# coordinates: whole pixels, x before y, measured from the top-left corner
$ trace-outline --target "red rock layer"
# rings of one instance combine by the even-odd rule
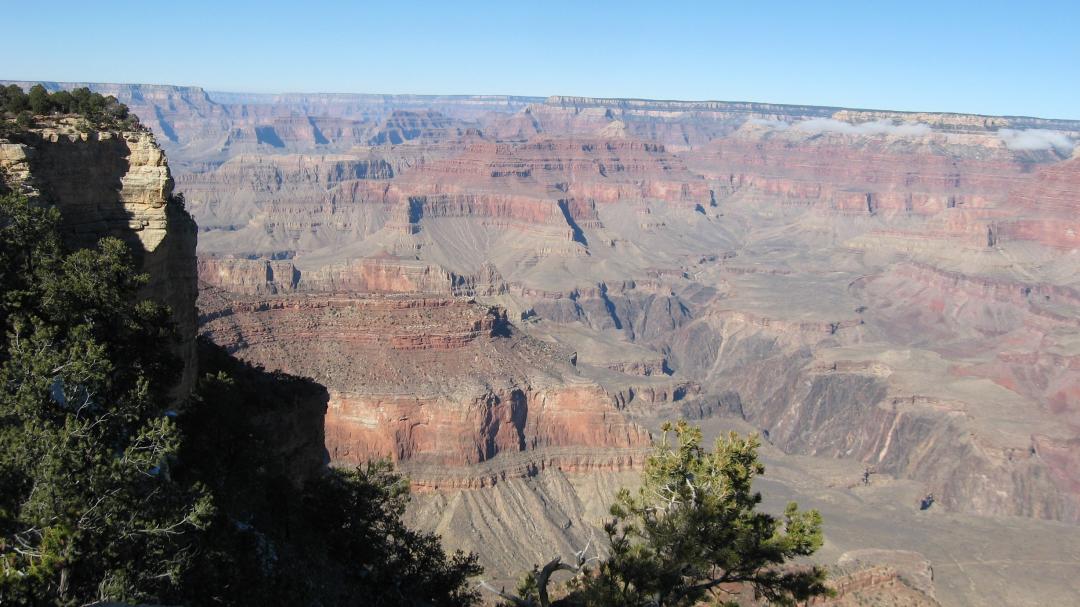
[[[711,198],[706,182],[688,171],[682,160],[670,154],[661,144],[623,139],[571,139],[540,139],[524,143],[476,143],[468,146],[461,155],[419,165],[409,179],[425,181],[484,184],[486,188],[496,187],[505,190],[531,190],[542,193],[550,190],[568,192],[571,196],[605,202],[651,198],[684,203],[707,203]]]
[[[320,295],[246,299],[207,289],[201,297],[203,332],[244,360],[312,378],[330,388],[331,396],[326,421],[326,445],[333,461],[344,465],[389,456],[418,478],[432,486],[471,486],[490,482],[504,474],[530,474],[540,466],[558,465],[566,469],[633,465],[634,457],[649,441],[649,435],[616,408],[615,400],[598,386],[582,379],[573,368],[572,354],[515,333],[507,324],[504,311],[460,298],[400,296],[339,297]],[[501,455],[526,458],[514,460],[498,459],[499,469],[468,471]],[[447,469],[462,469],[448,477]]]
[[[944,151],[928,145],[891,142],[882,138],[856,141],[825,137],[822,141],[795,141],[763,134],[721,139],[687,157],[692,166],[711,178],[728,181],[733,186],[752,189],[763,195],[776,196],[850,213],[899,212],[918,215],[932,215],[950,208],[983,208],[1002,200],[1013,186],[1028,179],[1024,166],[1011,155],[1001,152],[964,157],[963,151]]]
[[[239,322],[252,315],[258,315],[260,327],[254,331],[235,325],[238,330],[229,340],[226,334],[215,334],[217,343],[234,352],[257,345],[262,338],[268,341],[302,344],[309,340],[330,338],[339,344],[351,346],[373,346],[398,350],[451,350],[459,348],[480,337],[489,336],[506,321],[505,312],[498,308],[477,305],[465,299],[445,298],[363,298],[324,296],[311,296],[293,299],[238,300],[227,303],[210,312],[204,312],[204,318],[223,319],[236,316]],[[303,375],[303,369],[285,369],[291,373]]]
[[[1009,212],[1015,217],[1002,223],[997,230],[1003,240],[1034,241],[1057,249],[1072,250],[1080,248],[1080,158],[1073,159],[1041,168],[1029,182],[1017,186],[1009,200]]]
[[[621,449],[644,446],[645,433],[624,419],[612,406],[611,399],[597,386],[561,386],[548,389],[525,389],[486,391],[466,399],[455,397],[419,398],[415,396],[332,394],[326,422],[327,447],[334,462],[356,463],[387,456],[399,461],[442,467],[460,467],[485,462],[502,453],[530,452],[555,447]],[[605,465],[593,458],[592,464],[582,461],[580,465]]]
[[[277,260],[225,258],[204,256],[198,262],[200,284],[244,295],[267,295],[288,293],[297,291],[314,292],[404,293],[455,296],[495,295],[505,292],[506,287],[494,266],[486,265],[476,274],[461,275],[445,270],[439,266],[395,258],[366,258],[325,266],[311,272],[301,272],[291,261]]]

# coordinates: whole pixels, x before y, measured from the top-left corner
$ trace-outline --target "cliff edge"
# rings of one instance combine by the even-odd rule
[[[173,195],[173,180],[164,154],[150,131],[143,129],[95,129],[76,116],[40,118],[35,126],[0,137],[0,175],[5,187],[45,201],[60,210],[64,242],[72,248],[93,247],[102,237],[115,236],[128,243],[149,280],[141,295],[169,306],[178,332],[177,353],[185,366],[175,394],[184,399],[193,388],[197,372],[195,344],[197,283],[195,223],[184,208],[182,199]]]

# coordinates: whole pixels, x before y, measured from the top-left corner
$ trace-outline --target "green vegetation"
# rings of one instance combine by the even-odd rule
[[[792,502],[781,519],[756,510],[762,496],[752,490],[753,479],[765,471],[757,456],[759,443],[755,437],[742,438],[735,434],[718,440],[712,453],[703,448],[701,431],[684,423],[665,426],[662,438],[647,461],[638,492],[621,491],[611,509],[612,519],[606,526],[609,556],[590,566],[584,550],[573,565],[556,559],[528,575],[515,596],[503,595],[511,604],[546,607],[550,605],[605,607],[688,606],[700,604],[734,604],[739,589],[773,604],[789,605],[828,592],[822,568],[791,565],[790,560],[812,554],[822,545],[821,518],[817,511],[800,511]],[[547,595],[550,575],[560,569],[578,574],[565,588],[564,596],[553,603]]]
[[[28,127],[33,116],[64,115],[77,115],[85,119],[92,125],[99,128],[105,127],[134,128],[138,125],[137,117],[130,113],[127,107],[112,96],[104,96],[84,87],[77,88],[71,91],[58,91],[50,94],[41,84],[34,85],[27,94],[18,86],[13,84],[6,87],[0,87],[0,118],[15,118],[22,129]]]
[[[140,601],[168,595],[197,555],[197,530],[204,528],[212,506],[208,495],[197,486],[184,487],[170,480],[181,440],[175,419],[164,407],[179,366],[169,352],[170,332],[167,309],[132,297],[146,279],[133,271],[127,247],[117,239],[103,239],[97,249],[64,252],[57,236],[58,213],[13,195],[0,199],[0,316],[4,329],[0,345],[0,602],[7,604],[79,604],[101,597]]]
[[[268,420],[285,419],[299,407],[325,407],[325,390],[311,382],[249,367],[202,343],[203,380],[191,402],[174,408],[171,392],[181,366],[167,347],[174,338],[167,309],[135,297],[146,278],[135,272],[127,247],[117,238],[102,239],[96,249],[67,251],[58,236],[58,212],[11,194],[0,197],[0,466],[0,605],[82,605],[100,600],[183,605],[469,605],[476,601],[467,579],[480,572],[473,555],[446,555],[436,536],[409,531],[401,521],[408,485],[383,462],[349,472],[330,470],[299,486],[288,454],[278,453]]]

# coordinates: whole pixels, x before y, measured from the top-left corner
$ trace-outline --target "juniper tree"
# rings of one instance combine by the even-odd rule
[[[16,114],[28,109],[29,105],[27,96],[19,86],[12,84],[4,88],[4,109],[11,114]]]
[[[146,278],[136,272],[126,245],[115,238],[102,239],[98,248],[64,252],[58,238],[58,214],[16,195],[0,197],[0,321],[4,322],[0,348],[0,604],[80,604],[101,599],[140,601],[170,596],[194,557],[196,533],[211,511],[209,498],[196,488],[179,486],[169,475],[180,443],[168,392],[177,380],[180,364],[168,353],[172,332],[167,309],[135,297]]]

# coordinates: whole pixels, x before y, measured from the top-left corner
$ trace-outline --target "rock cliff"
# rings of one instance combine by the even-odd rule
[[[173,180],[164,155],[150,131],[78,130],[76,117],[47,120],[37,127],[0,141],[0,167],[8,176],[9,186],[40,198],[60,210],[63,236],[68,245],[76,248],[93,246],[104,236],[119,237],[129,244],[138,262],[150,278],[142,294],[169,306],[179,333],[177,351],[184,365],[184,372],[176,393],[182,398],[191,390],[197,371],[195,351],[197,279],[195,261],[195,224],[178,199],[173,196]]]
[[[563,470],[620,469],[633,466],[648,443],[648,432],[626,418],[603,388],[578,374],[572,362],[572,353],[517,333],[507,322],[504,310],[462,298],[411,295],[299,295],[253,299],[207,288],[201,296],[202,332],[243,360],[315,379],[331,391],[326,424],[326,443],[332,463],[351,464],[388,456],[409,474],[415,486],[427,488],[482,487],[506,478],[524,477],[548,466]]]
[[[1051,538],[1072,537],[1080,517],[1077,306],[1077,121],[745,103],[601,99],[227,94],[172,87],[112,88],[136,109],[171,152],[179,186],[199,224],[203,331],[248,359],[306,374],[328,387],[327,447],[343,465],[374,455],[395,456],[420,488],[412,516],[456,545],[483,551],[491,569],[512,576],[548,555],[545,546],[577,551],[596,530],[615,487],[632,481],[644,430],[676,415],[763,434],[777,480],[766,494],[783,490],[828,512],[827,548],[896,547],[926,553],[940,574],[943,604],[977,604],[990,594],[1020,598],[1033,588],[1071,597],[1078,590],[1059,566],[1070,559]],[[873,568],[850,579],[840,603],[874,600],[875,587],[904,595],[902,576]],[[1052,576],[994,582],[1020,548]],[[511,530],[536,529],[537,541],[515,540]]]

